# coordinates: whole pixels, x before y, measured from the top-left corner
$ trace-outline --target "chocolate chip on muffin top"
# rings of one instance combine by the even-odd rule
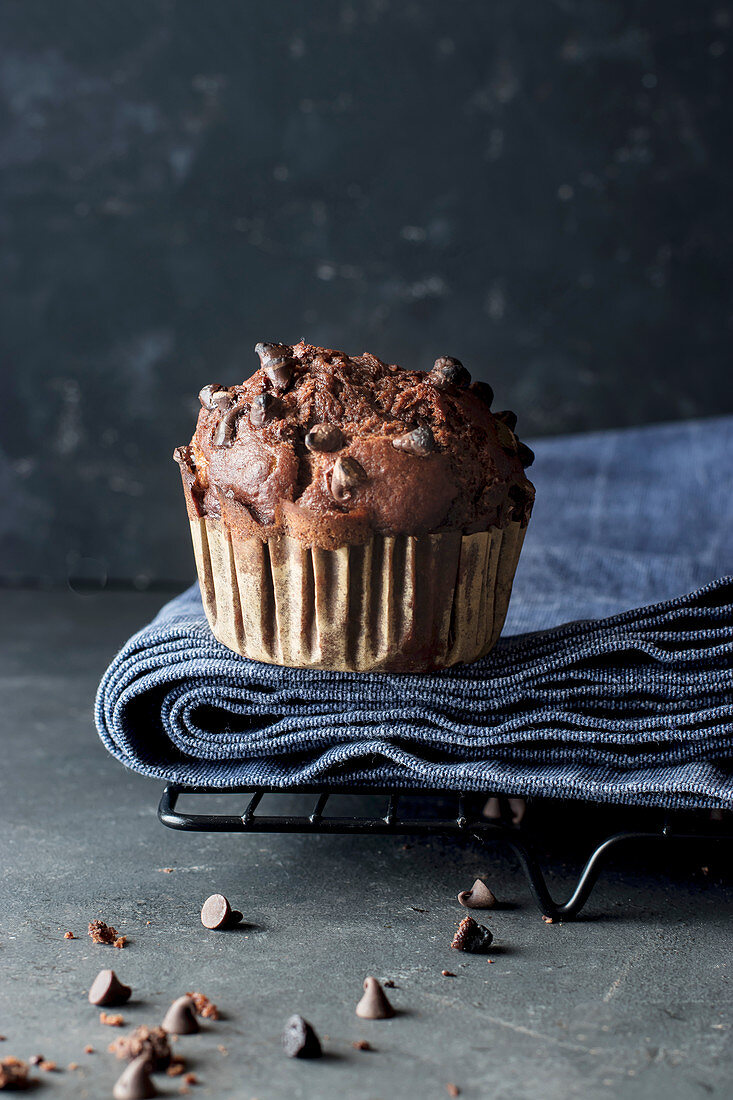
[[[371,533],[417,535],[445,530],[469,532],[528,520],[535,492],[523,471],[534,455],[515,435],[516,417],[508,411],[493,415],[490,406],[494,394],[486,383],[474,382],[459,359],[440,356],[429,372],[403,370],[368,353],[355,357],[302,342],[293,346],[260,342],[255,349],[261,365],[244,384],[228,387],[213,383],[201,389],[199,422],[190,446],[177,449],[175,457],[181,466],[192,518],[224,514],[235,535],[263,537],[286,533],[327,548],[369,539]]]

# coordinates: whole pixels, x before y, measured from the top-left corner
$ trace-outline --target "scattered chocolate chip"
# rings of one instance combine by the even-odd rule
[[[337,459],[332,469],[330,486],[331,494],[336,502],[342,504],[351,500],[358,485],[366,479],[366,474],[362,466],[354,459],[349,456],[345,456]]]
[[[493,935],[489,929],[476,923],[472,917],[468,916],[461,921],[450,946],[456,949],[472,953],[484,953],[488,951],[493,939]]]
[[[68,940],[71,940],[76,938],[74,934],[70,931],[68,931],[64,933],[64,938]]]
[[[457,1085],[449,1081],[446,1085],[446,1091],[450,1097],[455,1098],[460,1095],[460,1090]]]
[[[372,1051],[373,1049],[371,1045],[368,1041],[364,1040],[359,1040],[352,1042],[352,1048],[363,1051]]]
[[[28,1078],[28,1067],[26,1063],[14,1056],[8,1056],[0,1060],[0,1089],[11,1091],[20,1091],[29,1088],[34,1081]]]
[[[236,400],[236,395],[231,392],[228,388],[224,387],[217,383],[204,386],[199,393],[199,399],[202,406],[210,411],[218,410],[224,411],[230,407]]]
[[[94,943],[108,945],[113,943],[118,937],[118,931],[111,926],[109,926],[103,921],[98,919],[90,922],[88,926],[88,933]]]
[[[121,1059],[133,1060],[143,1056],[153,1072],[164,1071],[171,1062],[171,1053],[167,1032],[161,1027],[149,1028],[145,1025],[141,1025],[128,1035],[119,1037],[109,1045],[109,1050]]]
[[[496,421],[495,425],[499,443],[504,450],[513,454],[517,454],[517,446],[518,442],[515,435],[502,421]]]
[[[150,1077],[150,1066],[144,1054],[133,1059],[118,1079],[113,1088],[113,1097],[117,1100],[144,1100],[157,1096],[158,1092]]]
[[[250,423],[255,427],[261,427],[271,418],[275,410],[276,400],[270,392],[262,392],[254,397],[251,404],[249,414]]]
[[[427,376],[427,380],[438,389],[442,389],[447,385],[452,385],[462,388],[467,387],[471,380],[470,374],[460,361],[452,357],[443,356],[436,359],[432,369]]]
[[[530,467],[533,463],[535,459],[535,454],[527,445],[520,441],[517,441],[518,457],[524,468]]]
[[[88,996],[89,1004],[106,1007],[124,1004],[131,997],[131,988],[121,983],[112,969],[102,969],[91,985]]]
[[[41,1054],[36,1054],[29,1057],[28,1060],[29,1065],[37,1066],[44,1060],[44,1056]]]
[[[493,414],[496,419],[504,423],[511,431],[515,430],[517,423],[517,414],[511,410],[501,410],[503,411],[498,411]]]
[[[216,447],[228,447],[232,445],[236,437],[238,422],[243,412],[242,406],[236,405],[227,410],[222,416],[217,424],[212,436],[212,445]]]
[[[466,908],[479,909],[491,909],[495,907],[497,903],[497,899],[481,879],[476,879],[470,890],[465,890],[460,892],[457,897],[460,904]]]
[[[194,1011],[203,1018],[218,1020],[220,1016],[218,1008],[210,999],[200,992],[189,992],[185,995],[190,998],[193,1003]]]
[[[441,971],[442,976],[447,977],[456,977],[455,973],[445,969]]]
[[[232,926],[233,912],[227,899],[221,894],[215,894],[207,898],[201,910],[201,922],[207,928],[213,930],[221,930]],[[238,914],[240,921],[242,914]]]
[[[232,910],[229,922],[228,927],[233,927],[239,924],[243,921],[243,913],[237,910]]]
[[[100,1014],[100,1023],[106,1026],[119,1027],[123,1026],[124,1022],[124,1017],[120,1014],[109,1014],[103,1011]]]
[[[320,423],[313,426],[306,435],[304,440],[306,448],[312,452],[332,452],[341,448],[345,442],[341,431],[337,426],[326,423]]]
[[[187,996],[183,996],[176,999],[171,1005],[166,1013],[161,1025],[164,1030],[171,1034],[180,1035],[194,1034],[199,1032],[200,1028],[195,1015],[194,1002]]]
[[[356,1015],[365,1019],[386,1019],[394,1016],[395,1012],[379,982],[374,977],[368,976],[363,983],[364,992],[356,1007]]]
[[[494,398],[494,393],[493,389],[488,383],[481,381],[476,381],[471,384],[470,390],[486,404],[490,408]]]
[[[295,1014],[287,1021],[281,1039],[284,1050],[288,1057],[307,1058],[316,1058],[321,1056],[322,1050],[319,1038],[310,1024],[302,1016]]]
[[[431,453],[435,448],[435,441],[431,428],[423,426],[393,438],[392,443],[395,448],[410,454],[423,457]]]

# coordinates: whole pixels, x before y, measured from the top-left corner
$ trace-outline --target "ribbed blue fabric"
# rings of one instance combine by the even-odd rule
[[[98,691],[95,718],[104,744],[124,764],[149,776],[214,787],[262,784],[285,788],[313,784],[442,788],[570,797],[641,805],[733,808],[733,422],[733,418],[541,441],[536,446],[537,503],[517,575],[506,635],[488,657],[471,665],[424,676],[332,673],[281,668],[241,659],[212,638],[196,585],[165,606],[153,622],[129,640],[108,669]]]

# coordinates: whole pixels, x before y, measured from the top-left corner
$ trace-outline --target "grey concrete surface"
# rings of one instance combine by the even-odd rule
[[[463,1097],[502,1100],[620,1097],[642,1100],[730,1096],[730,850],[687,849],[652,867],[630,853],[605,872],[580,923],[544,924],[512,859],[498,848],[485,852],[443,841],[335,837],[191,835],[168,832],[155,818],[159,784],[128,773],[101,748],[91,723],[91,704],[97,681],[117,645],[158,608],[159,595],[3,592],[0,597],[3,627],[0,685],[2,755],[0,769],[0,1030],[0,1056],[42,1054],[64,1068],[59,1073],[37,1073],[39,1097],[107,1097],[122,1066],[105,1049],[118,1032],[101,1025],[84,992],[99,969],[111,965],[134,990],[134,1000],[122,1010],[127,1026],[158,1023],[174,996],[198,989],[217,1001],[224,1018],[176,1044],[201,1082],[190,1095],[244,1100],[446,1098],[452,1082]],[[480,874],[511,907],[487,915],[497,942],[491,958],[461,955],[448,946],[461,911],[454,896]],[[567,887],[594,825],[592,815],[573,818],[573,835],[561,844],[539,807],[533,812],[558,892]],[[279,1033],[292,1012],[305,1014],[322,1036],[328,1057],[313,1063],[290,1062],[279,1050]],[[400,1014],[388,1022],[361,1022],[354,1014],[363,977],[370,973],[396,982],[391,997]],[[223,891],[244,914],[249,927],[230,933],[207,932],[199,922],[199,904],[212,891]],[[130,938],[124,951],[91,944],[85,928],[99,916]],[[161,1093],[177,1096],[180,1082],[161,1076]],[[357,1039],[368,1039],[372,1053],[352,1048]]]

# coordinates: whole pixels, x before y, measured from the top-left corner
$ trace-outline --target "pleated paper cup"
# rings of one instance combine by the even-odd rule
[[[526,528],[518,522],[469,535],[448,532],[417,537],[374,535],[367,543],[330,550],[309,546],[287,534],[264,541],[258,537],[234,537],[223,520],[208,517],[191,519],[191,532],[205,611],[215,637],[231,649],[249,659],[292,667],[365,672],[420,672],[475,660],[488,652],[498,640],[506,616],[513,580]]]

